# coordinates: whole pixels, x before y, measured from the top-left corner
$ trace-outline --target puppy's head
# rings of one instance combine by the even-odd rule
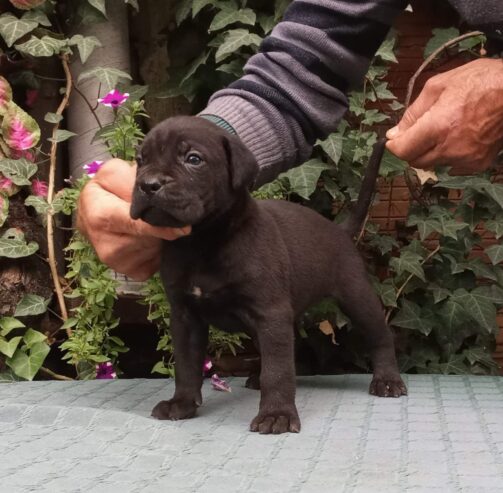
[[[140,218],[155,226],[177,227],[200,224],[208,217],[214,217],[228,210],[243,191],[251,187],[258,170],[257,164],[252,154],[238,138],[205,119],[197,117],[175,117],[164,121],[153,128],[145,138],[137,157],[138,168],[131,209],[131,218],[136,219]]]

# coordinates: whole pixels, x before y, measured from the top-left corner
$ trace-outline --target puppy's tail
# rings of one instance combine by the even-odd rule
[[[340,225],[353,237],[358,234],[367,216],[374,192],[377,178],[387,139],[383,138],[377,141],[374,145],[372,153],[367,166],[360,190],[356,203],[352,208],[349,217]]]

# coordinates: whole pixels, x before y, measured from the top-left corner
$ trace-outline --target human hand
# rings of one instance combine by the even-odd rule
[[[136,168],[119,159],[112,159],[104,164],[94,177],[83,189],[80,195],[77,211],[77,227],[83,235],[87,237],[95,249],[100,260],[116,271],[125,274],[135,280],[146,280],[158,270],[160,261],[161,239],[172,240],[190,233],[190,227],[178,228],[154,227],[140,220],[133,220],[130,216],[131,197],[136,175]]]
[[[437,165],[451,165],[455,171],[466,172],[479,172],[488,169],[503,146],[503,61],[495,59],[479,59],[429,79],[418,97],[408,109],[398,125],[387,132],[387,149],[416,168],[431,168]]]

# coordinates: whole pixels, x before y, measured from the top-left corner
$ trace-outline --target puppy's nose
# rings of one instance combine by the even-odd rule
[[[155,177],[149,177],[143,179],[139,184],[139,189],[147,195],[153,195],[161,189],[165,183],[165,181],[159,178]]]

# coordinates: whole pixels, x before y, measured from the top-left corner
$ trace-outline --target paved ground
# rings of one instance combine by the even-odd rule
[[[150,410],[157,401],[172,394],[172,384],[161,380],[118,380],[114,381],[17,383],[0,385],[0,491],[5,493],[30,492],[89,492],[96,493],[177,492],[240,492],[279,493],[283,492],[404,493],[493,492],[503,491],[503,378],[408,376],[409,398],[383,399],[367,395],[369,375],[325,377],[298,377],[298,401],[303,428],[299,435],[261,436],[248,432],[247,427],[258,406],[258,393],[244,388],[244,379],[232,379],[232,394],[213,391],[205,382],[205,403],[196,419],[180,422],[160,422],[149,418]]]

